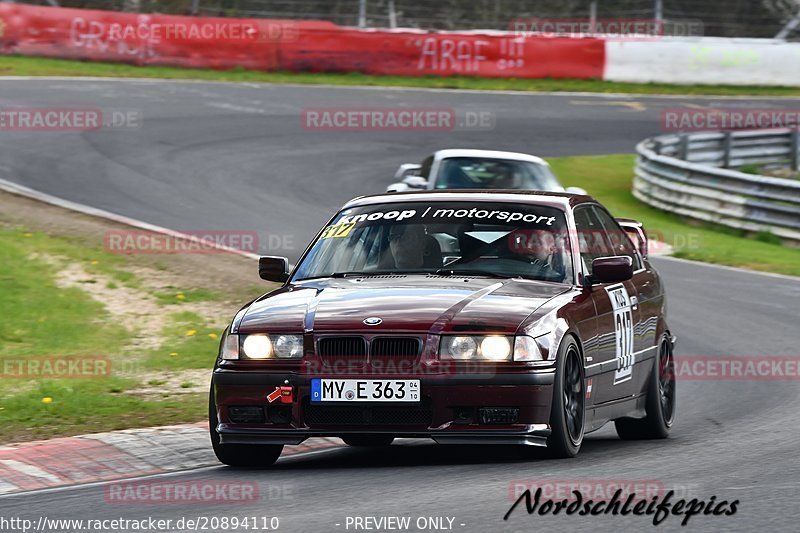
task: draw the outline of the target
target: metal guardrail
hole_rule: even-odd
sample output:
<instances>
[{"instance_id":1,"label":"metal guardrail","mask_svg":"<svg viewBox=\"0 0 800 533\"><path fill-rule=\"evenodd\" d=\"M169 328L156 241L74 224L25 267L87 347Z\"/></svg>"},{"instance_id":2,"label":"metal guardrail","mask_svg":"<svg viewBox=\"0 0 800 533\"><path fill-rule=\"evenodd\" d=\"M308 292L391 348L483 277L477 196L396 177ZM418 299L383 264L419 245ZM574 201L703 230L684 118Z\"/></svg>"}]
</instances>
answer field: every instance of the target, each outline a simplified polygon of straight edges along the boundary
<instances>
[{"instance_id":1,"label":"metal guardrail","mask_svg":"<svg viewBox=\"0 0 800 533\"><path fill-rule=\"evenodd\" d=\"M744 173L730 168L753 164L761 165L774 164L798 170L800 163L800 137L796 130L755 130L738 132L680 134L659 136L642 141L636 148L638 154L632 193L640 200L654 207L699 220L716 223L751 232L770 232L792 246L800 246L800 179L781 178Z\"/></svg>"}]
</instances>

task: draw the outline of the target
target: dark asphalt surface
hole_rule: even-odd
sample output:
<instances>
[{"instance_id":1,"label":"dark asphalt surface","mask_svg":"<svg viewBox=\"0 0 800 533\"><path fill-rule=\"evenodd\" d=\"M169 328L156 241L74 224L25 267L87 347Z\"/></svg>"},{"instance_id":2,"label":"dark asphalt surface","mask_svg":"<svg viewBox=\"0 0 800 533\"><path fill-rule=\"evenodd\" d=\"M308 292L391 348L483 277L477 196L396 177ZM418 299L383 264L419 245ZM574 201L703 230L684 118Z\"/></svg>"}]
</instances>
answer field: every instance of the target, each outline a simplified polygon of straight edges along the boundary
<instances>
[{"instance_id":1,"label":"dark asphalt surface","mask_svg":"<svg viewBox=\"0 0 800 533\"><path fill-rule=\"evenodd\" d=\"M261 251L296 259L305 245L338 206L358 195L384 192L400 162L418 162L435 149L459 147L516 150L544 156L631 153L638 141L660 132L660 114L665 108L712 105L716 100L567 95L501 94L297 86L129 81L0 80L0 108L19 106L64 108L89 107L101 109L107 119L116 111L140 112L139 128L108 128L86 133L0 131L0 177L61 197L177 230L223 230L259 231ZM306 131L300 122L304 108L361 108L453 109L460 124L468 114L488 113L495 129L458 127L453 131ZM791 100L736 100L736 105L759 107L792 106Z\"/></svg>"},{"instance_id":2,"label":"dark asphalt surface","mask_svg":"<svg viewBox=\"0 0 800 533\"><path fill-rule=\"evenodd\" d=\"M108 109L135 108L145 113L142 128L84 134L0 132L0 177L52 194L175 229L254 229L293 238L294 255L340 203L359 194L382 191L399 162L418 160L435 148L466 146L521 150L546 156L630 152L637 141L658 132L661 108L709 104L710 100L577 96L523 95L142 82L0 81L0 107L90 105ZM741 501L735 516L696 516L682 529L679 517L669 517L654 530L752 531L758 529L797 531L800 466L797 441L800 436L800 381L681 381L677 421L671 439L654 442L621 442L609 427L589 436L577 459L554 461L508 448L440 446L411 440L381 451L342 449L303 458L285 458L269 471L246 471L220 467L170 476L171 480L258 481L261 495L258 501L239 505L124 505L107 503L103 487L93 486L0 497L0 516L98 519L117 518L224 516L278 516L281 531L357 531L345 527L348 516L400 516L453 518L453 531L615 530L638 531L653 529L650 517L528 516L521 507L502 521L512 502L508 490L523 480L610 480L649 481L677 491L678 497ZM670 325L679 338L677 355L798 355L800 281L656 258L655 263L666 280L670 302ZM303 131L298 117L304 107L387 106L447 107L496 113L494 131L328 133ZM792 105L751 100L747 106Z\"/></svg>"}]
</instances>

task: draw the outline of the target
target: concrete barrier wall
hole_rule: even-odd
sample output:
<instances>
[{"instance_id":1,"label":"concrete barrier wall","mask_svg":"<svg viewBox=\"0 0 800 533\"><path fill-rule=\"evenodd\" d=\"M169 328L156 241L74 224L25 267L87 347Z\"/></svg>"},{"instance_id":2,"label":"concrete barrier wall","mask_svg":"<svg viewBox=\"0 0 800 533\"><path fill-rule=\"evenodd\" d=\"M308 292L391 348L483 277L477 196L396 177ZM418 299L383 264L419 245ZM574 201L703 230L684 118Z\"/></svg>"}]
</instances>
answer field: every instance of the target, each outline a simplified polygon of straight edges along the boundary
<instances>
[{"instance_id":1,"label":"concrete barrier wall","mask_svg":"<svg viewBox=\"0 0 800 533\"><path fill-rule=\"evenodd\" d=\"M368 74L415 76L446 76L461 75L494 78L553 78L598 79L625 82L654 82L684 84L770 85L800 86L800 44L758 39L683 38L652 38L644 40L604 40L599 38L526 35L495 31L429 32L407 29L387 30L346 28L322 21L306 21L173 16L45 7L0 2L0 54L11 54L134 63L140 65L161 65L225 69L237 67L267 71L283 70L298 72L360 72Z\"/></svg>"},{"instance_id":2,"label":"concrete barrier wall","mask_svg":"<svg viewBox=\"0 0 800 533\"><path fill-rule=\"evenodd\" d=\"M606 62L603 79L617 82L691 84L800 86L800 43L789 43L765 39L733 39L713 38L691 39L665 39L644 41L606 41Z\"/></svg>"},{"instance_id":3,"label":"concrete barrier wall","mask_svg":"<svg viewBox=\"0 0 800 533\"><path fill-rule=\"evenodd\" d=\"M242 67L267 71L280 70L299 72L361 72L369 74L419 76L423 75L536 78L602 78L605 48L603 40L556 37L519 38L509 32L424 32L413 30L362 30L337 26L329 22L252 19L207 18L135 14L101 11L54 8L5 3L0 3L0 19L4 28L0 38L0 53L124 62L137 64L216 68Z\"/></svg>"}]
</instances>

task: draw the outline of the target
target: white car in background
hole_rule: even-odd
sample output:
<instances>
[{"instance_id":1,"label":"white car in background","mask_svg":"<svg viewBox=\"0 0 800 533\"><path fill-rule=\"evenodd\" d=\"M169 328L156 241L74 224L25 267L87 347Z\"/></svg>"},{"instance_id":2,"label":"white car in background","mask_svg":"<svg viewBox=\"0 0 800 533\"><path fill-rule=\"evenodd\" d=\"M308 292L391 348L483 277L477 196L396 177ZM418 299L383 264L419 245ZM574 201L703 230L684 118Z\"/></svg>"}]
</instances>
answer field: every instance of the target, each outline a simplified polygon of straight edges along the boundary
<instances>
[{"instance_id":1,"label":"white car in background","mask_svg":"<svg viewBox=\"0 0 800 533\"><path fill-rule=\"evenodd\" d=\"M577 194L586 194L586 190L576 187L564 188L553 173L549 164L541 158L527 154L511 152L469 149L446 149L437 151L428 157L420 164L404 164L400 166L395 175L396 182L387 187L387 192L403 192L415 190L466 189L499 189L538 190L552 192L565 192Z\"/></svg>"}]
</instances>

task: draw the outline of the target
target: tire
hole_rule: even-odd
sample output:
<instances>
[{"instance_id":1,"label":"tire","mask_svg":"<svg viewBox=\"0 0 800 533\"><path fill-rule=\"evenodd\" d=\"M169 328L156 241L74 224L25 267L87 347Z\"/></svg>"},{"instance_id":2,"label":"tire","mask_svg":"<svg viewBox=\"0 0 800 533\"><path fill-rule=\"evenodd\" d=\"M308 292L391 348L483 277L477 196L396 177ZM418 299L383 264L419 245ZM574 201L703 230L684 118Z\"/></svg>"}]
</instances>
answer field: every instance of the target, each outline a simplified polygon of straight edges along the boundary
<instances>
[{"instance_id":1,"label":"tire","mask_svg":"<svg viewBox=\"0 0 800 533\"><path fill-rule=\"evenodd\" d=\"M582 357L575 339L568 335L562 342L557 357L557 365L551 409L550 423L552 432L547 442L548 455L557 458L570 458L576 456L580 449L583 440L585 428L585 384Z\"/></svg>"},{"instance_id":2,"label":"tire","mask_svg":"<svg viewBox=\"0 0 800 533\"><path fill-rule=\"evenodd\" d=\"M390 435L349 435L351 436L342 437L342 439L347 445L355 447L383 447L391 445L394 439L394 437Z\"/></svg>"},{"instance_id":3,"label":"tire","mask_svg":"<svg viewBox=\"0 0 800 533\"><path fill-rule=\"evenodd\" d=\"M667 438L675 419L676 391L674 360L670 341L665 335L660 342L658 357L653 367L647 390L646 409L646 418L638 419L625 418L614 421L617 433L621 439L628 440L662 439Z\"/></svg>"},{"instance_id":4,"label":"tire","mask_svg":"<svg viewBox=\"0 0 800 533\"><path fill-rule=\"evenodd\" d=\"M232 444L221 444L219 434L216 429L218 423L213 384L209 396L209 428L212 445L215 455L220 462L229 466L262 468L272 466L280 456L284 445Z\"/></svg>"}]
</instances>

